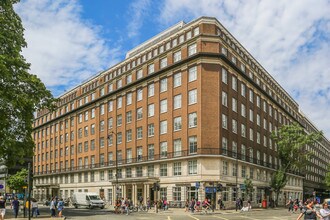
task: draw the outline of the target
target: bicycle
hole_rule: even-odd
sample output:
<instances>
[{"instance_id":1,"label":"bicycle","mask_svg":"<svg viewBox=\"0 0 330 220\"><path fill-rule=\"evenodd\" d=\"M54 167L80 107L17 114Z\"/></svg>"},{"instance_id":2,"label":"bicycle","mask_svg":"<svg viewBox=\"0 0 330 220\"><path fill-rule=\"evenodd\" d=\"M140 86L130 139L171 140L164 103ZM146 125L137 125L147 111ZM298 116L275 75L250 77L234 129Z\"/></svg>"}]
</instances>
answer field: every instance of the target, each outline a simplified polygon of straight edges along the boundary
<instances>
[{"instance_id":1,"label":"bicycle","mask_svg":"<svg viewBox=\"0 0 330 220\"><path fill-rule=\"evenodd\" d=\"M211 209L210 205L204 205L206 206L202 206L202 209L201 214L208 214L209 211L210 213Z\"/></svg>"}]
</instances>

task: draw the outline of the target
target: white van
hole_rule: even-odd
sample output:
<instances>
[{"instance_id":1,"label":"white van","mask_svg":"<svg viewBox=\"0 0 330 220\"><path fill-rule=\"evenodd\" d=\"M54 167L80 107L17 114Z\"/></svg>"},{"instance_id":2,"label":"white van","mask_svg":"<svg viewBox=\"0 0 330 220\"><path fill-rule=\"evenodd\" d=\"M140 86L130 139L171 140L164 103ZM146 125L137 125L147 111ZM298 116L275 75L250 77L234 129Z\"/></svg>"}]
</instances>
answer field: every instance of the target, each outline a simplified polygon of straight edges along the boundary
<instances>
[{"instance_id":1,"label":"white van","mask_svg":"<svg viewBox=\"0 0 330 220\"><path fill-rule=\"evenodd\" d=\"M73 204L75 208L78 208L79 206L83 206L87 207L91 209L95 207L99 207L99 208L103 209L105 205L103 200L101 199L97 193L79 192L75 192L73 195Z\"/></svg>"}]
</instances>

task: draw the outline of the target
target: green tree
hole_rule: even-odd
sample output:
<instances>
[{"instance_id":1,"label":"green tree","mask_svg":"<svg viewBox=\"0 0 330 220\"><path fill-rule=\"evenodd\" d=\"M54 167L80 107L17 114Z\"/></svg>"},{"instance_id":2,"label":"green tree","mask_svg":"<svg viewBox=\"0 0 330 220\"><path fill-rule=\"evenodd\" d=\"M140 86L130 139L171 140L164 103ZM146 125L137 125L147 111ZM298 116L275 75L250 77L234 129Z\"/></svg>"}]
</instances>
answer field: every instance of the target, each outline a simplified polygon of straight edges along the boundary
<instances>
[{"instance_id":1,"label":"green tree","mask_svg":"<svg viewBox=\"0 0 330 220\"><path fill-rule=\"evenodd\" d=\"M325 183L328 188L330 188L330 163L328 166L328 172L326 174L325 179Z\"/></svg>"},{"instance_id":2,"label":"green tree","mask_svg":"<svg viewBox=\"0 0 330 220\"><path fill-rule=\"evenodd\" d=\"M22 48L27 46L23 33L24 29L20 18L13 9L13 4L18 3L20 0L1 0L0 3L0 157L6 161L6 165L10 167L16 164L16 162L22 162L24 158L33 155L34 143L32 137L32 125L35 111L40 108L48 107L51 108L54 101L50 91L45 88L45 86L38 77L29 73L30 65L21 54Z\"/></svg>"},{"instance_id":3,"label":"green tree","mask_svg":"<svg viewBox=\"0 0 330 220\"><path fill-rule=\"evenodd\" d=\"M277 170L273 173L270 185L273 189L276 194L276 204L278 204L278 197L281 190L287 183L287 173L290 171L301 171L304 167L308 158L313 154L305 149L305 145L311 145L321 138L323 132L314 132L306 134L303 127L296 123L294 123L289 125L285 125L279 128L277 132L274 131L271 136L277 146L278 158L281 163Z\"/></svg>"},{"instance_id":4,"label":"green tree","mask_svg":"<svg viewBox=\"0 0 330 220\"><path fill-rule=\"evenodd\" d=\"M252 194L254 190L253 187L253 183L251 179L247 178L244 181L245 188L246 194L246 199L248 199L252 200Z\"/></svg>"},{"instance_id":5,"label":"green tree","mask_svg":"<svg viewBox=\"0 0 330 220\"><path fill-rule=\"evenodd\" d=\"M23 168L15 174L10 176L7 181L8 186L13 190L16 190L20 192L23 192L23 187L26 186L27 186L27 182L26 182L28 174L28 170L24 168Z\"/></svg>"}]
</instances>

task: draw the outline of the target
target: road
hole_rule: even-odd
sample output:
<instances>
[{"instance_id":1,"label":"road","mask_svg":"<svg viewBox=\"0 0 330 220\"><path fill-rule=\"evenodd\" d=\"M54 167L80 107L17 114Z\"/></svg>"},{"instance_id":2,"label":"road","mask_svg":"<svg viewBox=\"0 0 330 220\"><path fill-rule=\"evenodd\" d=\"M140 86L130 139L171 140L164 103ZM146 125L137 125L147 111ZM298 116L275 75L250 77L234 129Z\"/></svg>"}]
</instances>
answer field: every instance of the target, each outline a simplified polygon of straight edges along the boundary
<instances>
[{"instance_id":1,"label":"road","mask_svg":"<svg viewBox=\"0 0 330 220\"><path fill-rule=\"evenodd\" d=\"M67 219L80 220L118 220L122 219L129 220L173 220L296 220L298 213L288 213L286 209L282 208L276 209L269 209L265 210L259 209L253 210L249 212L237 212L233 210L223 211L216 211L213 213L204 214L198 213L190 213L186 212L182 209L171 209L167 211L161 211L158 213L156 213L152 210L148 212L134 212L127 216L122 214L114 214L113 210L105 209L90 209L92 210L81 208L77 209L73 208L65 208L64 213ZM40 207L41 218L45 218L49 217L49 207ZM12 218L10 211L11 210L7 210L8 218L6 214L6 219Z\"/></svg>"}]
</instances>

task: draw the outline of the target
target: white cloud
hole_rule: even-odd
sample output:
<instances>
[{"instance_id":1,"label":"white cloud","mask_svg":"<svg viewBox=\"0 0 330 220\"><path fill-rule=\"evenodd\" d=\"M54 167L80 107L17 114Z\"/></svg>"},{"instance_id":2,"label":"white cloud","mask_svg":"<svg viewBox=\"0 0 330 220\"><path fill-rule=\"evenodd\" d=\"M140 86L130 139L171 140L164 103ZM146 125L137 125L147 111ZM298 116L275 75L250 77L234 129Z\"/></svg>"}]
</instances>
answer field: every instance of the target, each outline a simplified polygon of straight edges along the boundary
<instances>
[{"instance_id":1,"label":"white cloud","mask_svg":"<svg viewBox=\"0 0 330 220\"><path fill-rule=\"evenodd\" d=\"M159 17L159 23L163 25L173 24L183 19L187 21L202 16L215 16L268 71L297 102L302 110L318 128L323 130L330 140L330 125L324 118L330 118L330 72L329 66L330 38L330 3L326 0L298 0L288 1L284 0L270 1L253 0L249 1L189 0L165 0L161 6L163 10Z\"/></svg>"},{"instance_id":2,"label":"white cloud","mask_svg":"<svg viewBox=\"0 0 330 220\"><path fill-rule=\"evenodd\" d=\"M21 18L25 29L25 38L28 44L28 48L23 50L23 54L31 65L31 72L39 76L48 88L52 88L54 95L58 95L64 91L58 91L63 88L65 90L77 84L100 71L105 69L118 61L119 48L108 49L105 42L100 36L100 28L80 18L81 7L76 1L72 0L68 1L64 0L25 0L14 7Z\"/></svg>"},{"instance_id":3,"label":"white cloud","mask_svg":"<svg viewBox=\"0 0 330 220\"><path fill-rule=\"evenodd\" d=\"M142 27L144 18L145 19L146 17L147 19L148 9L150 5L150 0L138 0L134 2L129 6L128 14L129 20L129 22L127 28L128 29L127 34L129 38L133 38L140 34L140 28Z\"/></svg>"}]
</instances>

